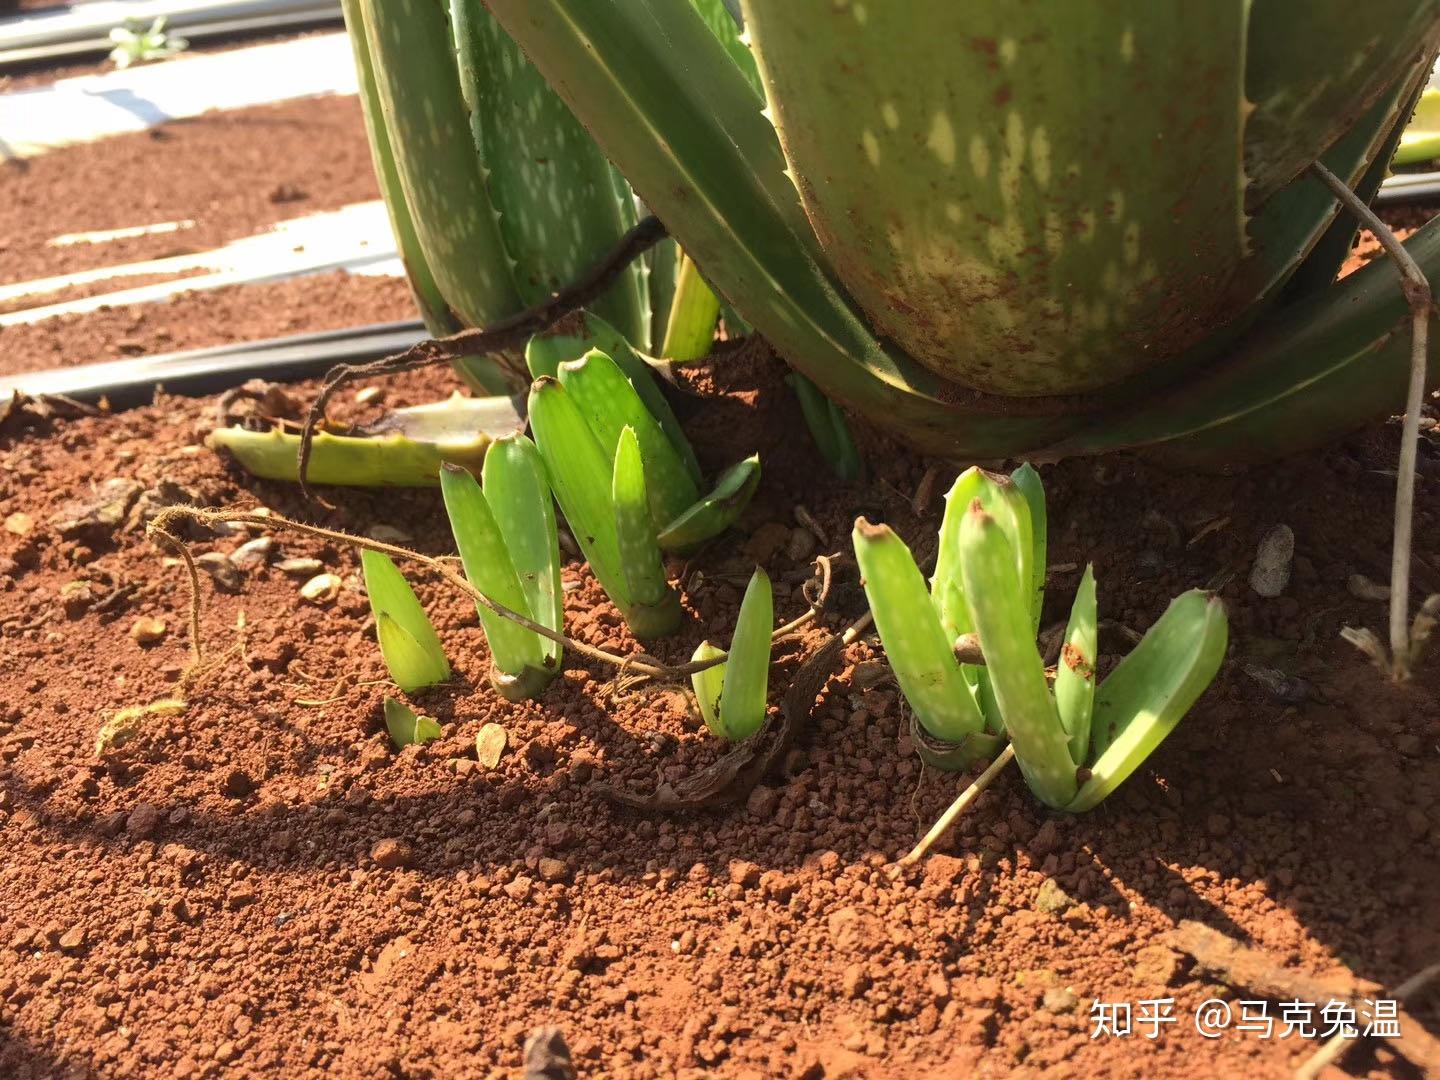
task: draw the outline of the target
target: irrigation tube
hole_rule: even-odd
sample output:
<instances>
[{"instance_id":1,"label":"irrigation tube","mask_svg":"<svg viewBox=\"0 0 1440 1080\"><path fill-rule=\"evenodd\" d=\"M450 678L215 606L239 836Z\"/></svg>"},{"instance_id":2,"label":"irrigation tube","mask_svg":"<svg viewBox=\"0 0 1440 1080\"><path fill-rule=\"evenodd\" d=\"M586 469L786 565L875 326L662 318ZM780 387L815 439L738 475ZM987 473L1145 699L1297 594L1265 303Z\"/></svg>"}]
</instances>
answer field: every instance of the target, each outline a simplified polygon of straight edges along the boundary
<instances>
[{"instance_id":1,"label":"irrigation tube","mask_svg":"<svg viewBox=\"0 0 1440 1080\"><path fill-rule=\"evenodd\" d=\"M402 351L428 336L422 324L417 320L388 323L232 345L26 373L0 377L0 399L15 391L30 396L61 395L81 401L95 402L103 398L116 408L127 408L150 403L157 387L174 394L197 396L229 389L255 377L281 383L319 376L336 363L368 361Z\"/></svg>"}]
</instances>

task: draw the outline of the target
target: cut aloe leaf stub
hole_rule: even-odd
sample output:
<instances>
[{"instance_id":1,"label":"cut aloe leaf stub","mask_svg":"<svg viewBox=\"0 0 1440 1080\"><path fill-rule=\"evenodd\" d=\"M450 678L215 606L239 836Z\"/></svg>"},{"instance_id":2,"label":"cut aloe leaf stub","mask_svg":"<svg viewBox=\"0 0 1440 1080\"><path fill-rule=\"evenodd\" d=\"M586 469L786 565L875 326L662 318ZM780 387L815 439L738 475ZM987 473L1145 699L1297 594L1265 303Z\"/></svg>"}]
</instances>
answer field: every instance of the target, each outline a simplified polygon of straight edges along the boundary
<instances>
[{"instance_id":1,"label":"cut aloe leaf stub","mask_svg":"<svg viewBox=\"0 0 1440 1080\"><path fill-rule=\"evenodd\" d=\"M406 692L449 680L451 672L437 633L409 584L389 556L369 549L361 551L363 573L373 615L376 619L377 637L387 668L397 685Z\"/></svg>"},{"instance_id":2,"label":"cut aloe leaf stub","mask_svg":"<svg viewBox=\"0 0 1440 1080\"><path fill-rule=\"evenodd\" d=\"M1088 810L1112 793L1160 744L1209 685L1219 671L1228 643L1228 621L1221 599L1198 589L1178 596L1142 640L1098 688L1091 736L1092 772L1067 809L1077 812Z\"/></svg>"},{"instance_id":3,"label":"cut aloe leaf stub","mask_svg":"<svg viewBox=\"0 0 1440 1080\"><path fill-rule=\"evenodd\" d=\"M563 594L561 585L559 548L554 508L544 463L534 443L522 434L496 440L486 455L482 472L482 491L503 537L512 564L528 603L529 614L535 621L558 633L563 629ZM558 665L562 649L558 643L547 639L542 642L543 657L552 665Z\"/></svg>"},{"instance_id":4,"label":"cut aloe leaf stub","mask_svg":"<svg viewBox=\"0 0 1440 1080\"><path fill-rule=\"evenodd\" d=\"M908 548L887 525L873 525L863 517L858 519L851 536L864 587L884 649L901 688L925 731L946 743L959 743L983 730L985 724L972 690L953 655L952 639L944 630L927 593L924 580Z\"/></svg>"},{"instance_id":5,"label":"cut aloe leaf stub","mask_svg":"<svg viewBox=\"0 0 1440 1080\"><path fill-rule=\"evenodd\" d=\"M1096 668L1098 641L1096 592L1092 566L1087 566L1077 591L1056 670L1054 693L1059 718L1068 736L1072 761L1078 766L1086 765L1089 755L1091 726L1097 677Z\"/></svg>"},{"instance_id":6,"label":"cut aloe leaf stub","mask_svg":"<svg viewBox=\"0 0 1440 1080\"><path fill-rule=\"evenodd\" d=\"M964 518L961 529L961 570L971 613L984 650L988 677L1026 782L1041 801L1054 808L1064 808L1077 792L1076 768L1047 683L1031 625L1029 577L1019 575L1012 541L995 518L981 509L978 499Z\"/></svg>"},{"instance_id":7,"label":"cut aloe leaf stub","mask_svg":"<svg viewBox=\"0 0 1440 1080\"><path fill-rule=\"evenodd\" d=\"M467 578L479 592L497 604L532 619L531 606L513 564L502 532L479 484L467 470L448 465L441 470L442 493ZM547 666L544 639L527 628L477 603L477 610L489 644L494 668L513 679L525 675L529 669Z\"/></svg>"},{"instance_id":8,"label":"cut aloe leaf stub","mask_svg":"<svg viewBox=\"0 0 1440 1080\"><path fill-rule=\"evenodd\" d=\"M724 738L723 730L720 725L720 703L723 693L726 663L722 662L693 673L691 679L701 717L708 730L717 737ZM708 661L725 655L723 651L706 641L702 641L691 657L692 662Z\"/></svg>"},{"instance_id":9,"label":"cut aloe leaf stub","mask_svg":"<svg viewBox=\"0 0 1440 1080\"><path fill-rule=\"evenodd\" d=\"M757 568L751 578L742 601L727 661L719 712L720 736L730 741L739 741L759 732L766 719L768 680L773 624L773 600L771 583L764 571Z\"/></svg>"},{"instance_id":10,"label":"cut aloe leaf stub","mask_svg":"<svg viewBox=\"0 0 1440 1080\"><path fill-rule=\"evenodd\" d=\"M638 638L651 638L663 636L677 629L682 615L678 594L669 585L651 519L640 447L633 428L627 426L622 431L617 445L612 480L612 492L619 552L631 604L625 612L627 621Z\"/></svg>"},{"instance_id":11,"label":"cut aloe leaf stub","mask_svg":"<svg viewBox=\"0 0 1440 1080\"><path fill-rule=\"evenodd\" d=\"M657 528L664 526L694 504L699 497L699 492L685 464L630 382L611 358L598 350L590 350L581 360L560 364L558 380L584 417L592 432L612 461L621 431L628 426L635 432L643 460L652 518Z\"/></svg>"},{"instance_id":12,"label":"cut aloe leaf stub","mask_svg":"<svg viewBox=\"0 0 1440 1080\"><path fill-rule=\"evenodd\" d=\"M441 736L440 724L432 718L418 714L404 703L387 696L384 700L384 718L386 729L397 749L412 745L421 745Z\"/></svg>"}]
</instances>

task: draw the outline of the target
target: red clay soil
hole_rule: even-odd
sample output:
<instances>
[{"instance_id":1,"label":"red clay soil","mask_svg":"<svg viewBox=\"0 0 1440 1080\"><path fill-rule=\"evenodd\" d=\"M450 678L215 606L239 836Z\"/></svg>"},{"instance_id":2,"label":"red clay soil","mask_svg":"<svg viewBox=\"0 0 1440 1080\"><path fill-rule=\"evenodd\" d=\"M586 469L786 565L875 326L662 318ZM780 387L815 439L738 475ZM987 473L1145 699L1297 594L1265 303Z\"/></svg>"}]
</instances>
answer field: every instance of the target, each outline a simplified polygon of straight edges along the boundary
<instances>
[{"instance_id":1,"label":"red clay soil","mask_svg":"<svg viewBox=\"0 0 1440 1080\"><path fill-rule=\"evenodd\" d=\"M251 235L280 220L327 211L379 197L356 95L314 98L202 115L139 132L64 148L35 157L0 162L0 281L17 282L103 266L210 250L232 240ZM193 219L195 228L96 244L47 245L56 236Z\"/></svg>"},{"instance_id":2,"label":"red clay soil","mask_svg":"<svg viewBox=\"0 0 1440 1080\"><path fill-rule=\"evenodd\" d=\"M436 493L326 491L338 510L302 506L292 486L251 480L201 445L215 402L168 399L124 415L45 421L0 435L0 613L7 658L0 689L0 1076L514 1077L527 1031L557 1023L586 1077L1286 1076L1318 1043L1235 1033L1204 1040L1190 1019L1202 1000L1258 998L1268 991L1198 969L1169 933L1194 919L1260 949L1289 974L1391 986L1440 957L1440 656L1403 689L1387 684L1337 634L1342 625L1384 626L1384 606L1348 590L1350 575L1386 576L1396 428L1381 425L1328 450L1230 478L1170 476L1130 457L1047 466L1053 567L1045 623L1064 618L1083 563L1095 562L1103 617L1142 631L1183 588L1215 586L1232 614L1232 648L1218 681L1145 768L1099 810L1078 818L1044 811L1011 769L968 812L936 855L895 881L886 872L966 782L922 768L873 641L856 643L825 687L799 746L742 806L676 816L614 807L597 793L598 781L646 792L713 762L722 749L697 726L678 687L617 691L612 670L573 655L538 702L510 705L485 685L486 650L471 603L433 580L418 585L457 671L454 683L414 699L444 727L435 743L395 752L380 722L384 674L351 550L277 531L267 563L238 574L231 593L204 586L203 640L214 665L181 715L152 718L128 744L97 758L96 731L118 709L171 694L188 655L183 574L143 537L143 516L168 500L265 506L348 530L401 529L424 552L453 550ZM775 364L733 357L700 385L710 400L682 411L708 469L758 449L765 482L741 529L682 568L690 619L657 655L682 661L701 637L727 641L745 576L760 561L777 581L777 619L797 615L812 551L845 552L854 515L888 521L921 549L938 527L939 498L911 511L927 463L889 445L868 442L869 483L849 490L826 479ZM568 633L622 653L635 647L583 565L565 569ZM1175 998L1178 1022L1155 1038L1092 1038L1091 1001ZM1417 591L1440 591L1440 459L1428 438L1421 456ZM1246 584L1257 542L1277 522L1296 532L1293 582L1280 599L1262 600ZM779 649L772 701L803 658L859 612L859 586L843 567L824 626ZM277 561L311 557L345 580L334 603L308 604ZM1345 1062L1360 1076L1421 1076L1391 1045L1364 1043ZM474 736L487 721L504 725L509 748L493 770L475 761ZM387 385L390 405L435 395L447 380L432 372ZM231 552L254 534L194 537L196 552ZM164 620L164 640L142 647L131 634L138 619ZM1411 1022L1440 1034L1440 1006L1416 1004ZM822 537L797 524L797 506L812 510ZM91 511L119 499L111 526Z\"/></svg>"},{"instance_id":3,"label":"red clay soil","mask_svg":"<svg viewBox=\"0 0 1440 1080\"><path fill-rule=\"evenodd\" d=\"M126 357L416 318L415 307L407 284L400 278L356 275L340 271L277 282L234 286L199 292L182 293L166 301L106 309L0 328L0 375L117 359Z\"/></svg>"}]
</instances>

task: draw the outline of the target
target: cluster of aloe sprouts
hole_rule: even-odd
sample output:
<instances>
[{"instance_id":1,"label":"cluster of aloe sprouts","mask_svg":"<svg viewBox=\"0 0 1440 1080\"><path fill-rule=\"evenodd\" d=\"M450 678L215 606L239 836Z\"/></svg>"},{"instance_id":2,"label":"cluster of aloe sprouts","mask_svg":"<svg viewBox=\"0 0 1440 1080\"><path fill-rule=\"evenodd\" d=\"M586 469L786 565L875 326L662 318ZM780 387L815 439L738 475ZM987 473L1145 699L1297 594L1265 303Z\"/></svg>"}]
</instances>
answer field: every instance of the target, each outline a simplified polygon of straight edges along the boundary
<instances>
[{"instance_id":1,"label":"cluster of aloe sprouts","mask_svg":"<svg viewBox=\"0 0 1440 1080\"><path fill-rule=\"evenodd\" d=\"M749 457L724 472L709 495L700 495L700 471L691 448L669 410L649 407L647 394L663 400L644 365L617 336L614 356L592 347L577 359L563 360L565 339L537 339L527 354L535 379L529 395L529 419L556 498L594 574L638 638L651 639L674 632L681 619L679 596L666 578L662 552L688 553L734 524L760 480L758 457Z\"/></svg>"},{"instance_id":2,"label":"cluster of aloe sprouts","mask_svg":"<svg viewBox=\"0 0 1440 1080\"><path fill-rule=\"evenodd\" d=\"M1097 686L1097 599L1091 567L1086 569L1075 599L1052 689L1036 644L1045 576L1046 516L1038 474L1027 465L1008 478L972 468L961 475L948 495L934 575L929 590L907 546L889 527L858 519L853 534L854 547L877 628L897 680L914 713L927 761L950 769L995 756L1008 736L1029 787L1048 806L1074 812L1090 809L1110 794L1150 755L1215 677L1227 646L1227 620L1220 600L1196 589L1177 597L1129 655Z\"/></svg>"}]
</instances>

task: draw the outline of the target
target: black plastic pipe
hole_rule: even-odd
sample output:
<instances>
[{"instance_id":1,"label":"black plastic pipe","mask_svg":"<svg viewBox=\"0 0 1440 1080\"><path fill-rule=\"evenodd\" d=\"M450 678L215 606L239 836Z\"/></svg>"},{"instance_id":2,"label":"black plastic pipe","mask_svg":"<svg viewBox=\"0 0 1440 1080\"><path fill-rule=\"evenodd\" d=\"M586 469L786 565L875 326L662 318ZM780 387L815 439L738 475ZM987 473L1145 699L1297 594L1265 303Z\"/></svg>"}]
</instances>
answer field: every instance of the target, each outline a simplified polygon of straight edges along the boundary
<instances>
[{"instance_id":1,"label":"black plastic pipe","mask_svg":"<svg viewBox=\"0 0 1440 1080\"><path fill-rule=\"evenodd\" d=\"M91 403L104 398L115 408L126 408L149 403L158 387L172 394L195 396L224 391L255 377L275 382L297 381L322 375L334 364L368 361L403 351L427 336L422 322L415 320L389 323L121 360L0 376L0 397L14 390L29 396L60 395Z\"/></svg>"}]
</instances>

